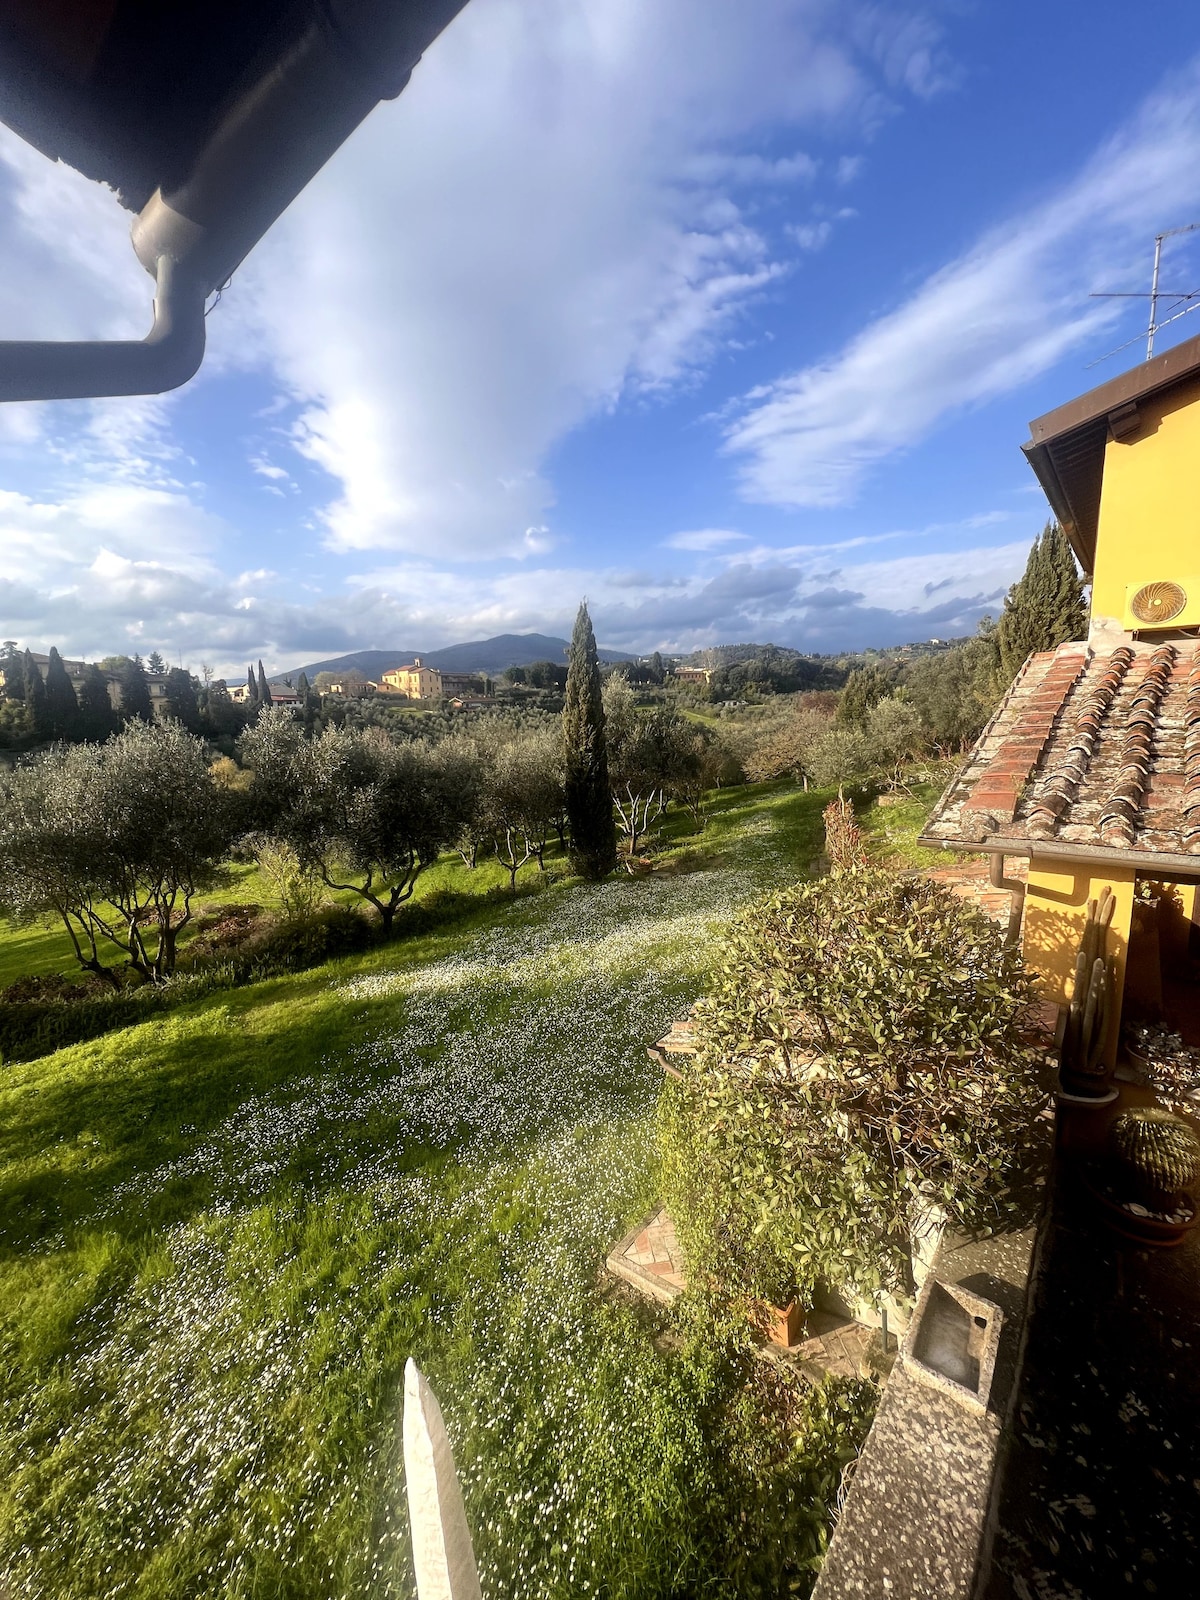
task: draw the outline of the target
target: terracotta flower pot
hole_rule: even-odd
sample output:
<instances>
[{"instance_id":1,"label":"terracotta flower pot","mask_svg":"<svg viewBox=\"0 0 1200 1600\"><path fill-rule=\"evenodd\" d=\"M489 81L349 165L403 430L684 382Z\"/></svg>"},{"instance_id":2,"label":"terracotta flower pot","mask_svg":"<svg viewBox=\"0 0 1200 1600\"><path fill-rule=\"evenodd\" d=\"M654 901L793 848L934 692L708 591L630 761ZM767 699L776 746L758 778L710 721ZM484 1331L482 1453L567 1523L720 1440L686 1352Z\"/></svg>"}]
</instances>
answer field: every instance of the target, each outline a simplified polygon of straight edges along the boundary
<instances>
[{"instance_id":1,"label":"terracotta flower pot","mask_svg":"<svg viewBox=\"0 0 1200 1600\"><path fill-rule=\"evenodd\" d=\"M777 1347L786 1349L800 1342L804 1331L805 1310L799 1301L791 1300L786 1307L766 1306L765 1330L768 1341Z\"/></svg>"},{"instance_id":2,"label":"terracotta flower pot","mask_svg":"<svg viewBox=\"0 0 1200 1600\"><path fill-rule=\"evenodd\" d=\"M1121 1202L1102 1187L1093 1176L1087 1176L1084 1181L1089 1193L1099 1204L1107 1222L1116 1232L1138 1244L1161 1248L1177 1246L1184 1241L1198 1220L1196 1202L1190 1196L1182 1197L1192 1214L1183 1221L1172 1222L1148 1215L1140 1215L1127 1209L1130 1204L1142 1204L1134 1201Z\"/></svg>"}]
</instances>

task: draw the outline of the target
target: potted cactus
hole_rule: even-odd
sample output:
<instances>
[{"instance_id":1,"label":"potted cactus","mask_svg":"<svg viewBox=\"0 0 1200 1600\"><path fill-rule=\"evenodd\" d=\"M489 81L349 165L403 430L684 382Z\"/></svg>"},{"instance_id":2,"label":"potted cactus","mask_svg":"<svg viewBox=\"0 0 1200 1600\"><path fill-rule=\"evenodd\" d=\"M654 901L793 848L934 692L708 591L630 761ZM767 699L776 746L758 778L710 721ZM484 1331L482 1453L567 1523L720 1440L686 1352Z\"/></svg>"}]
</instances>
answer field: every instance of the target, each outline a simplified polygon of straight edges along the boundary
<instances>
[{"instance_id":1,"label":"potted cactus","mask_svg":"<svg viewBox=\"0 0 1200 1600\"><path fill-rule=\"evenodd\" d=\"M1064 1031L1060 1064L1059 1098L1069 1103L1096 1106L1112 1103L1118 1092L1112 1087L1113 1065L1105 1060L1104 1053L1114 989L1112 973L1107 958L1107 936L1115 906L1115 898L1107 887L1098 901L1091 901L1076 962L1072 994Z\"/></svg>"},{"instance_id":2,"label":"potted cactus","mask_svg":"<svg viewBox=\"0 0 1200 1600\"><path fill-rule=\"evenodd\" d=\"M1123 1112L1110 1127L1103 1173L1092 1186L1115 1229L1140 1243L1163 1246L1180 1244L1197 1219L1197 1206L1191 1194L1200 1176L1200 1138L1189 1123L1163 1108L1149 1107Z\"/></svg>"}]
</instances>

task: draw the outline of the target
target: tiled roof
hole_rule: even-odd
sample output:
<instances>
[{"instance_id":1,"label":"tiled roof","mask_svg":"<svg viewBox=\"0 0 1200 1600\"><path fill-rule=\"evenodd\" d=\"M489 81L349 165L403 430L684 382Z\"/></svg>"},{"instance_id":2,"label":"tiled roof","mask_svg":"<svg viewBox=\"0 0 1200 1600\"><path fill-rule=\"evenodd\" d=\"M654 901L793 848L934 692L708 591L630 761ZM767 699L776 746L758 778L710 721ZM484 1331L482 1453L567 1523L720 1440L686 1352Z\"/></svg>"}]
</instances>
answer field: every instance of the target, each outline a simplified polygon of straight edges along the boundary
<instances>
[{"instance_id":1,"label":"tiled roof","mask_svg":"<svg viewBox=\"0 0 1200 1600\"><path fill-rule=\"evenodd\" d=\"M1030 657L967 761L936 807L923 836L930 843L1053 854L1057 846L1076 851L1176 857L1200 872L1200 643L1185 641L1157 645L1132 642L1096 652L1078 642Z\"/></svg>"}]
</instances>

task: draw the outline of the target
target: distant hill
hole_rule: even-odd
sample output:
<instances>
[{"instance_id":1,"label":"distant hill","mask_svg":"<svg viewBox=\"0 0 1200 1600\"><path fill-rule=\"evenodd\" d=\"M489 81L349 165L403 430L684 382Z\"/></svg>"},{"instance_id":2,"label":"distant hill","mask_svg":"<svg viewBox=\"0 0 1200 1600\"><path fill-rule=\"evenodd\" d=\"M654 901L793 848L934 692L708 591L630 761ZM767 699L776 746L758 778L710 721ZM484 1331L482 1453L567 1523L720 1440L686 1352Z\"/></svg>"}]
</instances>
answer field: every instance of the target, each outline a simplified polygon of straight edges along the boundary
<instances>
[{"instance_id":1,"label":"distant hill","mask_svg":"<svg viewBox=\"0 0 1200 1600\"><path fill-rule=\"evenodd\" d=\"M412 662L415 654L432 667L449 672L476 673L498 676L508 666L526 666L538 661L564 662L568 646L567 639L533 633L524 635L505 634L491 639L458 644L432 650L417 649L362 650L337 657L305 664L272 676L271 683L283 683L286 677L294 680L302 670L311 682L319 672L342 673L356 668L374 682L385 670ZM622 652L601 648L598 653L604 661L626 661L634 658Z\"/></svg>"}]
</instances>

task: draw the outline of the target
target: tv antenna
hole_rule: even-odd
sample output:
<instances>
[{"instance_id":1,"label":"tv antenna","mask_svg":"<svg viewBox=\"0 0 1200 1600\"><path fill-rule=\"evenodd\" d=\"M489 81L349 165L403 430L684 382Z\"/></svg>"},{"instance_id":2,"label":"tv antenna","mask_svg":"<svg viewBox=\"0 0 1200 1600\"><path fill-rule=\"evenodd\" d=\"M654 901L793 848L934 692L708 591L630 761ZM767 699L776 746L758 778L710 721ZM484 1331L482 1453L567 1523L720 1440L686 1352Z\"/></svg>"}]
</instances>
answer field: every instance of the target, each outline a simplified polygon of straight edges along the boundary
<instances>
[{"instance_id":1,"label":"tv antenna","mask_svg":"<svg viewBox=\"0 0 1200 1600\"><path fill-rule=\"evenodd\" d=\"M1089 298L1149 298L1146 361L1150 360L1153 355L1156 332L1200 307L1200 291L1163 291L1160 287L1160 271L1163 243L1168 238L1200 230L1200 221L1167 230L1155 236L1155 243L1151 291L1147 292L1094 292ZM1088 366L1094 365L1136 342L1140 335L1126 341ZM1169 315L1158 321L1158 305L1161 300L1170 300ZM1182 304L1183 310L1175 309Z\"/></svg>"}]
</instances>

